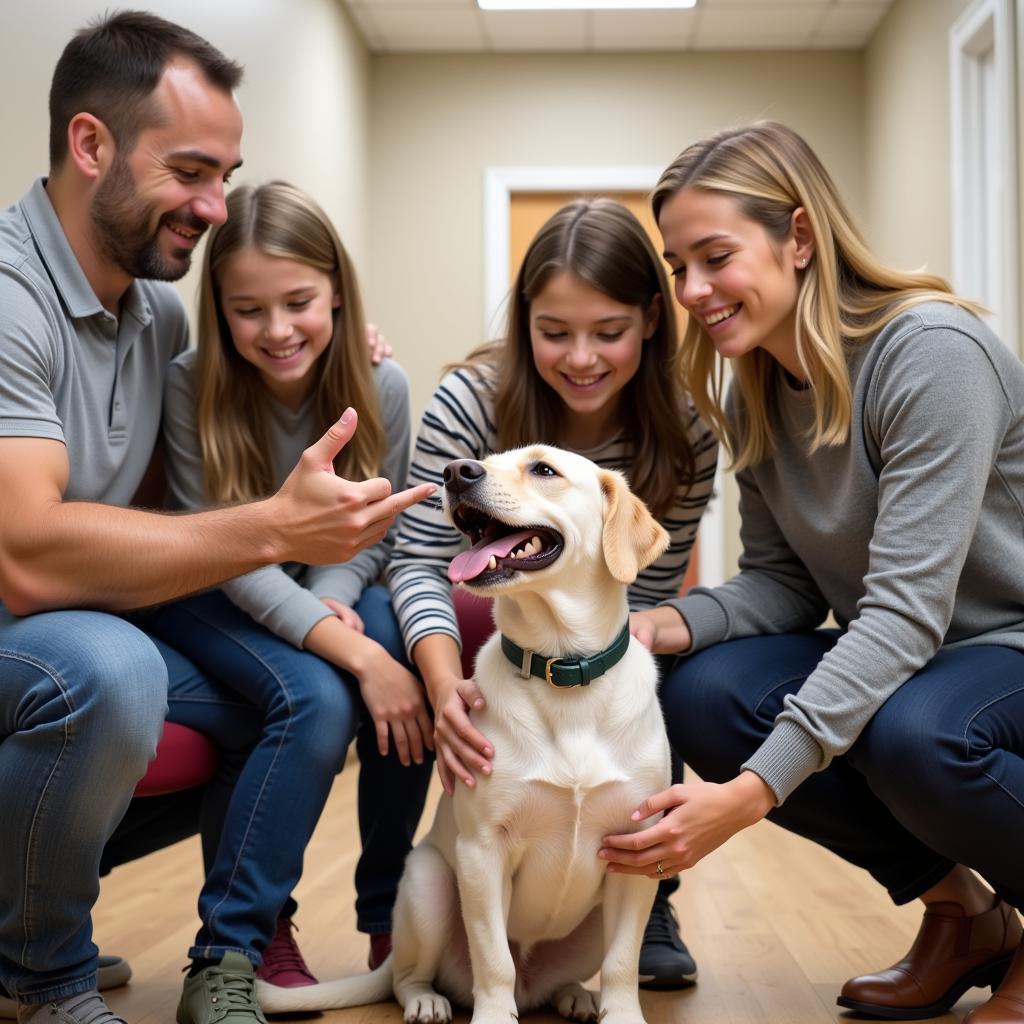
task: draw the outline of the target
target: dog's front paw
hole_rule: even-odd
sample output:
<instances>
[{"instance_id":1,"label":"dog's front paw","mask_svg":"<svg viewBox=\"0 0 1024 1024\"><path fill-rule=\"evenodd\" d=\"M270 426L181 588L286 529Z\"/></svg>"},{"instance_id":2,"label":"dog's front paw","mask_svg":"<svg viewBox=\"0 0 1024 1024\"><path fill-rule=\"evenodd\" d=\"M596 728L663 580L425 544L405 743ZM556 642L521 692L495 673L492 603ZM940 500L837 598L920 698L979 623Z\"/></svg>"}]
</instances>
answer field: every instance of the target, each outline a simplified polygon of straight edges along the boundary
<instances>
[{"instance_id":1,"label":"dog's front paw","mask_svg":"<svg viewBox=\"0 0 1024 1024\"><path fill-rule=\"evenodd\" d=\"M580 984L573 982L562 987L553 994L551 1002L554 1007L563 1018L577 1022L590 1022L599 1020L599 999L597 993L583 988Z\"/></svg>"},{"instance_id":2,"label":"dog's front paw","mask_svg":"<svg viewBox=\"0 0 1024 1024\"><path fill-rule=\"evenodd\" d=\"M450 1024L452 1017L452 1010L448 999L436 993L431 993L414 997L408 1000L404 1009L404 1019L407 1024Z\"/></svg>"}]
</instances>

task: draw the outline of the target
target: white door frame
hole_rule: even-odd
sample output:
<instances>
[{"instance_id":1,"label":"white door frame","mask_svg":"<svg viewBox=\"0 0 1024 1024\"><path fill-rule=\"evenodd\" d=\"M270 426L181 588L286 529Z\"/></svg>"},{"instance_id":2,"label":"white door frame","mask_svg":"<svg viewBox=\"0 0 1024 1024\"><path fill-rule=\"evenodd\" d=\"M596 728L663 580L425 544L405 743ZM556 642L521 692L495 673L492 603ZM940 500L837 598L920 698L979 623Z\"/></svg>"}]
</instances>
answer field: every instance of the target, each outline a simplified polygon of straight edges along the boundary
<instances>
[{"instance_id":1,"label":"white door frame","mask_svg":"<svg viewBox=\"0 0 1024 1024\"><path fill-rule=\"evenodd\" d=\"M662 167L620 165L616 166L556 166L490 167L485 169L484 198L484 337L493 337L501 333L501 319L509 291L510 209L512 192L600 192L651 191L662 173ZM720 464L716 474L713 494L701 521L698 542L699 583L703 586L714 586L724 581L724 518L722 506L722 470Z\"/></svg>"},{"instance_id":2,"label":"white door frame","mask_svg":"<svg viewBox=\"0 0 1024 1024\"><path fill-rule=\"evenodd\" d=\"M1014 58L1014 18L1012 0L975 0L949 30L950 58L952 241L954 287L967 297L997 302L995 328L1009 347L1020 353L1020 278L1021 254L1019 192L1017 82ZM992 74L983 73L983 56L993 54ZM996 216L985 216L993 212L984 200L995 197L997 203ZM984 268L989 267L990 280L983 280Z\"/></svg>"}]
</instances>

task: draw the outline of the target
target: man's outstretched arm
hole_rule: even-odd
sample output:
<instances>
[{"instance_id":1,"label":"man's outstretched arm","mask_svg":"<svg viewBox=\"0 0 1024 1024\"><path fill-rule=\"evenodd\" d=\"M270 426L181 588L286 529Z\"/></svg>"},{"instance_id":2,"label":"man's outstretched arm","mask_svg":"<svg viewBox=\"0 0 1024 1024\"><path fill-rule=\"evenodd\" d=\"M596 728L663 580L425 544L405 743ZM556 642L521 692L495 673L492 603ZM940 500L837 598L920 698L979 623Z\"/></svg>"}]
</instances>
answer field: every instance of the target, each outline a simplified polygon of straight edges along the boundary
<instances>
[{"instance_id":1,"label":"man's outstretched arm","mask_svg":"<svg viewBox=\"0 0 1024 1024\"><path fill-rule=\"evenodd\" d=\"M65 447L60 441L28 437L0 438L0 598L10 612L21 615L57 608L78 607L123 610L167 601L214 585L263 565L292 560L310 564L342 562L381 540L397 514L431 494L434 488L426 484L394 494L385 478L354 482L336 476L331 462L355 431L357 415L350 409L302 457L279 491L269 498L252 503L189 514L164 514L63 499L69 472Z\"/></svg>"}]
</instances>

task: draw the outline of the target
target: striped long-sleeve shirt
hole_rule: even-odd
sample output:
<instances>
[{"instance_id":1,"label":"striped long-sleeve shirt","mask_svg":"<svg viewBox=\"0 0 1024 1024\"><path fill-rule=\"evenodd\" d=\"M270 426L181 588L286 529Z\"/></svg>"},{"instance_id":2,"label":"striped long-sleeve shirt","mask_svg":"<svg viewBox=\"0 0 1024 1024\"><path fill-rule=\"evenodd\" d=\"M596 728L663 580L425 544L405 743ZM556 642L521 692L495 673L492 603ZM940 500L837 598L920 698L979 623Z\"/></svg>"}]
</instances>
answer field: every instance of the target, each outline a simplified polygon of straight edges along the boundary
<instances>
[{"instance_id":1,"label":"striped long-sleeve shirt","mask_svg":"<svg viewBox=\"0 0 1024 1024\"><path fill-rule=\"evenodd\" d=\"M494 384L486 368L456 368L441 381L423 415L410 470L409 485L426 482L438 484L438 495L407 510L400 518L398 536L386 577L409 657L416 644L428 635L448 634L461 646L446 568L451 560L468 542L449 522L442 509L440 497L443 469L448 462L460 458L482 459L498 450L494 414ZM687 431L695 456L695 476L691 488L681 483L672 507L660 521L671 537L666 553L644 570L629 589L629 605L634 610L650 608L676 595L684 578L698 524L712 491L717 460L717 441L690 407ZM630 475L629 440L621 433L595 448L578 452L601 466Z\"/></svg>"}]
</instances>

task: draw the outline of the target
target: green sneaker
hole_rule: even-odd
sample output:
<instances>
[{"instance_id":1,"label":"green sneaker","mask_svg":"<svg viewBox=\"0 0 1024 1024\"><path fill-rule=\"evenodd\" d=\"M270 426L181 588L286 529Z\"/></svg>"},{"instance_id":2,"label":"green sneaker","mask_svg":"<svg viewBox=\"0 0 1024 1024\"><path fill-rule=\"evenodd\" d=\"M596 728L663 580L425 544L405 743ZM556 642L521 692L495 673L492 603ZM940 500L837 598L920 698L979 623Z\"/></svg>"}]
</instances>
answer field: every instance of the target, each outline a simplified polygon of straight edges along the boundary
<instances>
[{"instance_id":1,"label":"green sneaker","mask_svg":"<svg viewBox=\"0 0 1024 1024\"><path fill-rule=\"evenodd\" d=\"M183 993L177 1009L176 1018L178 1024L268 1024L256 998L254 965L243 953L226 952L219 964L204 968L194 976L185 978Z\"/></svg>"}]
</instances>

